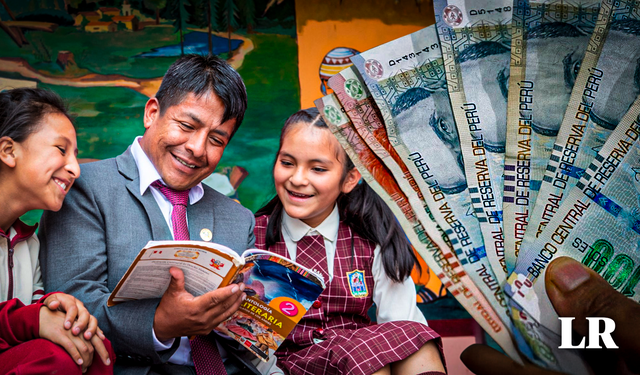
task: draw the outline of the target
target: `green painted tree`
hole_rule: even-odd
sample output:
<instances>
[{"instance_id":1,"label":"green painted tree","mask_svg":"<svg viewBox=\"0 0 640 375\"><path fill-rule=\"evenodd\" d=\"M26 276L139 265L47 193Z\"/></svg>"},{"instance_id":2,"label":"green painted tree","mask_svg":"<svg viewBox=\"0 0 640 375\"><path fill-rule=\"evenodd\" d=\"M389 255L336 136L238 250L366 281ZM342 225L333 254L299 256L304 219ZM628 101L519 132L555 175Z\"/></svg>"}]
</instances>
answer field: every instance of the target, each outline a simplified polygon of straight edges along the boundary
<instances>
[{"instance_id":1,"label":"green painted tree","mask_svg":"<svg viewBox=\"0 0 640 375\"><path fill-rule=\"evenodd\" d=\"M228 56L231 57L231 32L239 27L238 20L238 9L236 4L234 0L222 0L223 10L223 14L222 23L223 29L226 29L228 33Z\"/></svg>"},{"instance_id":2,"label":"green painted tree","mask_svg":"<svg viewBox=\"0 0 640 375\"><path fill-rule=\"evenodd\" d=\"M212 39L212 32L216 32L220 30L220 26L218 20L218 0L205 0L207 9L208 37L208 46L209 54L212 55L213 53L212 44L213 46Z\"/></svg>"},{"instance_id":3,"label":"green painted tree","mask_svg":"<svg viewBox=\"0 0 640 375\"><path fill-rule=\"evenodd\" d=\"M144 5L148 8L155 11L155 24L158 25L160 21L160 9L165 8L167 4L167 0L144 0Z\"/></svg>"},{"instance_id":4,"label":"green painted tree","mask_svg":"<svg viewBox=\"0 0 640 375\"><path fill-rule=\"evenodd\" d=\"M248 33L253 33L255 24L256 24L256 20L255 13L256 13L254 0L242 0L242 14L245 25Z\"/></svg>"},{"instance_id":5,"label":"green painted tree","mask_svg":"<svg viewBox=\"0 0 640 375\"><path fill-rule=\"evenodd\" d=\"M188 0L173 0L171 6L172 4L171 14L175 19L173 25L175 27L174 32L179 31L180 35L181 55L184 55L184 33L187 28L187 22L189 15L187 11L186 7L190 5Z\"/></svg>"}]
</instances>

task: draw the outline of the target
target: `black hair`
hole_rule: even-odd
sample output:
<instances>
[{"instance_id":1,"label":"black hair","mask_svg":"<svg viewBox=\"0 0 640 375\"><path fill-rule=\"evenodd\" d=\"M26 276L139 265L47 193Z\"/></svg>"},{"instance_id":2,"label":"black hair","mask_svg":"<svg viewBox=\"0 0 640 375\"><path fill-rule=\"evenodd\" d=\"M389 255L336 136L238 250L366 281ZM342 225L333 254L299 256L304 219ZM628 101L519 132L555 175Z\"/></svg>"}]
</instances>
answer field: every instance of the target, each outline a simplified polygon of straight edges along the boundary
<instances>
[{"instance_id":1,"label":"black hair","mask_svg":"<svg viewBox=\"0 0 640 375\"><path fill-rule=\"evenodd\" d=\"M155 96L158 101L161 115L170 107L181 103L190 92L197 97L213 92L222 102L224 106L224 112L221 124L233 119L237 120L231 136L235 133L241 124L247 107L247 97L245 85L239 74L225 61L213 55L204 56L195 54L189 54L180 58L171 65L165 74L159 89Z\"/></svg>"},{"instance_id":2,"label":"black hair","mask_svg":"<svg viewBox=\"0 0 640 375\"><path fill-rule=\"evenodd\" d=\"M51 113L58 113L64 115L73 123L72 119L69 114L65 102L55 93L48 90L36 88L17 88L0 92L0 138L6 136L19 143L24 141L32 134L38 131L41 127L44 116Z\"/></svg>"},{"instance_id":3,"label":"black hair","mask_svg":"<svg viewBox=\"0 0 640 375\"><path fill-rule=\"evenodd\" d=\"M385 271L389 278L396 282L402 282L409 277L414 265L419 265L413 250L395 217L387 205L369 186L366 182L362 181L348 194L340 194L337 201L340 219L362 238L374 242L380 246L380 253ZM277 194L271 201L257 211L255 216L270 215L266 231L266 241L265 246L268 248L280 240L283 206ZM316 108L309 108L297 112L287 119L282 129L279 150L282 146L284 137L290 129L292 124L303 123L329 130L326 124ZM355 166L349 157L342 150L343 168L342 185L348 174Z\"/></svg>"}]
</instances>

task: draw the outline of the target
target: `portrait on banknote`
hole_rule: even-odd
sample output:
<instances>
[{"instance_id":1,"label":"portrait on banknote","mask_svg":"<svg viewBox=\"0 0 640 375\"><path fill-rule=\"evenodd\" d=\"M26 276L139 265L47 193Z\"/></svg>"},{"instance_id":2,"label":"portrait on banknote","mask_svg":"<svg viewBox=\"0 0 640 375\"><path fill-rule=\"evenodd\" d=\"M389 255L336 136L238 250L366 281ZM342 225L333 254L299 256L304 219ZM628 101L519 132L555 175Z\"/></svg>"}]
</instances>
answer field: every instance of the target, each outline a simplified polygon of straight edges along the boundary
<instances>
[{"instance_id":1,"label":"portrait on banknote","mask_svg":"<svg viewBox=\"0 0 640 375\"><path fill-rule=\"evenodd\" d=\"M531 27L525 33L526 44L527 80L533 81L535 85L533 92L533 121L531 125L534 132L546 136L556 136L560 128L566 107L557 103L568 103L574 83L577 76L590 34L571 24L563 22L550 22Z\"/></svg>"},{"instance_id":2,"label":"portrait on banknote","mask_svg":"<svg viewBox=\"0 0 640 375\"><path fill-rule=\"evenodd\" d=\"M485 150L494 153L505 153L506 123L510 48L498 42L484 41L469 46L458 54L457 59L462 71L465 96L468 103L474 103L476 107L481 109L483 117L482 132Z\"/></svg>"},{"instance_id":3,"label":"portrait on banknote","mask_svg":"<svg viewBox=\"0 0 640 375\"><path fill-rule=\"evenodd\" d=\"M467 186L462 156L458 134L455 124L447 90L439 81L430 89L419 87L411 88L400 94L392 109L392 114L397 121L400 137L408 145L409 149L419 149L428 150L432 157L430 158L431 168L438 171L438 182L442 191L448 194L455 194L466 190ZM409 145L414 141L417 146Z\"/></svg>"}]
</instances>

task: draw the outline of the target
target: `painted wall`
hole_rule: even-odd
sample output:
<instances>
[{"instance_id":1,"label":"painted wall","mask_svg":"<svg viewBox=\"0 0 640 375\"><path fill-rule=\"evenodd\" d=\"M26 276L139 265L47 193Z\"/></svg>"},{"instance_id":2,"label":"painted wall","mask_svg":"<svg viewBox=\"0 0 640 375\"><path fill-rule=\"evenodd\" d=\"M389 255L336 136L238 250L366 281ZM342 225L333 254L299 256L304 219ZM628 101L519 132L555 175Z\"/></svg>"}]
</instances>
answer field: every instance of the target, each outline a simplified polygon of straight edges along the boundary
<instances>
[{"instance_id":1,"label":"painted wall","mask_svg":"<svg viewBox=\"0 0 640 375\"><path fill-rule=\"evenodd\" d=\"M313 105L313 101L323 95L321 88L320 69L326 55L335 48L346 47L361 52L421 29L435 23L431 1L407 1L379 0L358 1L352 0L296 0L296 16L301 107L305 108Z\"/></svg>"},{"instance_id":2,"label":"painted wall","mask_svg":"<svg viewBox=\"0 0 640 375\"><path fill-rule=\"evenodd\" d=\"M319 72L327 53L341 46L363 51L435 23L430 2L382 0L190 0L188 6L184 0L5 0L6 6L0 4L0 90L13 87L34 86L51 89L67 100L76 119L80 159L103 159L120 155L143 130L142 118L145 102L157 91L166 68L182 53L209 53L208 25L213 29L211 51L228 61L242 76L247 87L249 106L242 126L227 148L218 168L219 172L228 171L231 166L240 166L249 172L234 195L247 207L255 211L275 195L271 173L281 127L287 117L299 109L312 106L314 100L323 95ZM445 293L440 282L423 264L424 273L413 275L419 286L419 301L428 301ZM27 214L26 221L37 222L40 212ZM324 63L325 72L337 71L335 65ZM208 4L215 5L211 13L214 17L207 17Z\"/></svg>"}]
</instances>

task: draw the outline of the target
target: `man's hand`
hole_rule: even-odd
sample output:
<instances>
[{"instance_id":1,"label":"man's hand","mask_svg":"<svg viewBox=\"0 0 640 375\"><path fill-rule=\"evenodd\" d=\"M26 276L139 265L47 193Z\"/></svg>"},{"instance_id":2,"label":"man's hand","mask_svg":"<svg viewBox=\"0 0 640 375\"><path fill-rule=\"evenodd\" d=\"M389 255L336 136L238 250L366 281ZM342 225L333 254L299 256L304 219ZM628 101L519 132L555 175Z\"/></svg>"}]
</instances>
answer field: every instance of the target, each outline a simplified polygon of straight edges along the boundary
<instances>
[{"instance_id":1,"label":"man's hand","mask_svg":"<svg viewBox=\"0 0 640 375\"><path fill-rule=\"evenodd\" d=\"M63 323L67 317L63 312L48 309L43 307L39 313L39 334L40 338L46 339L64 348L78 365L80 365L83 373L91 366L94 355L94 350L100 357L107 367L110 363L109 354L102 341L99 335L94 335L90 340L86 340L82 335L76 336L69 330L64 328ZM101 336L102 332L96 327Z\"/></svg>"},{"instance_id":2,"label":"man's hand","mask_svg":"<svg viewBox=\"0 0 640 375\"><path fill-rule=\"evenodd\" d=\"M98 329L97 319L90 314L82 302L69 294L61 293L54 293L45 299L44 305L53 311L61 311L66 313L64 324L64 329L70 329L74 335L78 335L83 331L85 340L90 340L97 332L101 339L105 339L104 335Z\"/></svg>"},{"instance_id":3,"label":"man's hand","mask_svg":"<svg viewBox=\"0 0 640 375\"><path fill-rule=\"evenodd\" d=\"M163 341L182 336L207 335L220 323L233 314L238 308L246 296L243 292L244 284L235 284L220 288L197 297L195 297L185 290L184 275L182 271L175 267L170 267L170 272L172 279L159 304L155 313L153 329L158 340Z\"/></svg>"},{"instance_id":4,"label":"man's hand","mask_svg":"<svg viewBox=\"0 0 640 375\"><path fill-rule=\"evenodd\" d=\"M557 313L562 317L576 317L573 326L579 335L587 336L588 324L586 317L607 317L616 321L616 329L611 335L620 349L616 350L588 350L586 357L596 374L627 374L640 372L640 341L637 334L640 323L640 305L616 291L601 277L597 273L571 258L561 257L551 263L546 273L545 284L547 293ZM489 374L548 375L560 373L539 368L531 364L522 367L507 357L484 345L472 345L461 354L461 359L468 368L477 375Z\"/></svg>"}]
</instances>

